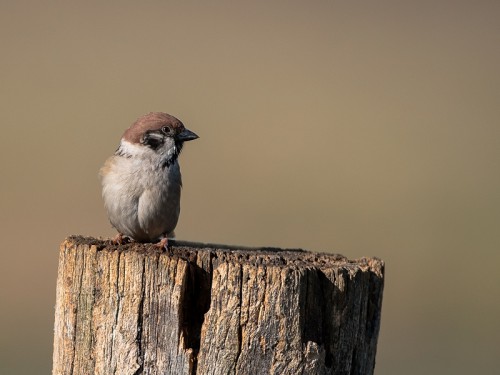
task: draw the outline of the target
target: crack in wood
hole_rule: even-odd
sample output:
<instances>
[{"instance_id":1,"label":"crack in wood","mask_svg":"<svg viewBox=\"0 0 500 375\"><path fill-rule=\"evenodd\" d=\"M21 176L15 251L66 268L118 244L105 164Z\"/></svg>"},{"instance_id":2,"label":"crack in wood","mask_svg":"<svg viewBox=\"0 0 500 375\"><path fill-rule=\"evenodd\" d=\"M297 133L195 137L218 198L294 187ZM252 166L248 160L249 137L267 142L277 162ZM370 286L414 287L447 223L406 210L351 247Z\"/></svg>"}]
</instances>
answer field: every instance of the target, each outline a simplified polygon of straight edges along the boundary
<instances>
[{"instance_id":1,"label":"crack in wood","mask_svg":"<svg viewBox=\"0 0 500 375\"><path fill-rule=\"evenodd\" d=\"M192 349L192 374L196 374L197 366L197 358L200 347L201 331L204 320L204 315L210 309L211 289L211 274L201 267L196 264L196 259L189 261L187 270L188 274L182 287L179 303L181 307L179 321L185 350Z\"/></svg>"},{"instance_id":2,"label":"crack in wood","mask_svg":"<svg viewBox=\"0 0 500 375\"><path fill-rule=\"evenodd\" d=\"M142 334L143 336L143 321L144 317L143 310L144 312L145 290L145 275L146 277L145 268L145 259L143 259L142 264L142 277L140 299L139 306L139 310L137 316L137 333L136 340L138 348L138 361L139 367L133 375L138 375L142 374L144 367L144 356L145 358L144 348L142 344L143 339Z\"/></svg>"}]
</instances>

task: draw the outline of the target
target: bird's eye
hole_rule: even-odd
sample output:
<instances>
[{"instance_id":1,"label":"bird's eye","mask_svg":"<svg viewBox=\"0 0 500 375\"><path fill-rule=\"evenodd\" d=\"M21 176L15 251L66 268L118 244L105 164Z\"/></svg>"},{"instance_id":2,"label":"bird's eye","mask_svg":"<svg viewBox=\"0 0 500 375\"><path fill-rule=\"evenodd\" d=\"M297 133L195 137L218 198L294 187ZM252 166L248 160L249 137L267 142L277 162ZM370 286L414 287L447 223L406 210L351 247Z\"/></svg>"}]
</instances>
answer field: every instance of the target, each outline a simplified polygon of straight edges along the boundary
<instances>
[{"instance_id":1,"label":"bird's eye","mask_svg":"<svg viewBox=\"0 0 500 375\"><path fill-rule=\"evenodd\" d=\"M162 132L165 134L169 134L171 131L171 129L167 126L165 126L161 128Z\"/></svg>"}]
</instances>

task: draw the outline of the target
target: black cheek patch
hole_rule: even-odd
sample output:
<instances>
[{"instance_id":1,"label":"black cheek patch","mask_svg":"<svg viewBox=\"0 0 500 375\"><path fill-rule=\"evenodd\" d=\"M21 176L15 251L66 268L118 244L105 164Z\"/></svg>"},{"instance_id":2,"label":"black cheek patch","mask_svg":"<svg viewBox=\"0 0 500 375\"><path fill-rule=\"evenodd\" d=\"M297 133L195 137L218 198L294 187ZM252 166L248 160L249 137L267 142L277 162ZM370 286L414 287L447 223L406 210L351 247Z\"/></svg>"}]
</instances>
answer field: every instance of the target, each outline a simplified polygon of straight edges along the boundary
<instances>
[{"instance_id":1,"label":"black cheek patch","mask_svg":"<svg viewBox=\"0 0 500 375\"><path fill-rule=\"evenodd\" d=\"M147 132L143 136L141 140L141 143L153 149L154 150L158 149L163 143L163 138L151 133Z\"/></svg>"}]
</instances>

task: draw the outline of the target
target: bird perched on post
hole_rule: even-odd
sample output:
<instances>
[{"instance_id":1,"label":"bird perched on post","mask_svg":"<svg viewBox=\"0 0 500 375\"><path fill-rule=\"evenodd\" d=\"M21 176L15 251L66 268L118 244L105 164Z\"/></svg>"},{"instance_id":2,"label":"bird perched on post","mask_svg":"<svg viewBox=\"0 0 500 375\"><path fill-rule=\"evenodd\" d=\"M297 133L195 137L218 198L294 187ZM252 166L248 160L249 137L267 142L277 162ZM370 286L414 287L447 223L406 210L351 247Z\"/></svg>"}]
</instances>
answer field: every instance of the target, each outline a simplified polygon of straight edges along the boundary
<instances>
[{"instance_id":1,"label":"bird perched on post","mask_svg":"<svg viewBox=\"0 0 500 375\"><path fill-rule=\"evenodd\" d=\"M173 237L180 211L180 199L182 182L178 158L185 142L199 138L195 133L185 128L182 122L169 114L161 112L152 112L139 118L126 130L114 155L107 159L100 171L102 186L102 194L110 222L119 231L114 241L120 244L124 235L138 242L157 242L160 247L166 246L168 237Z\"/></svg>"}]
</instances>

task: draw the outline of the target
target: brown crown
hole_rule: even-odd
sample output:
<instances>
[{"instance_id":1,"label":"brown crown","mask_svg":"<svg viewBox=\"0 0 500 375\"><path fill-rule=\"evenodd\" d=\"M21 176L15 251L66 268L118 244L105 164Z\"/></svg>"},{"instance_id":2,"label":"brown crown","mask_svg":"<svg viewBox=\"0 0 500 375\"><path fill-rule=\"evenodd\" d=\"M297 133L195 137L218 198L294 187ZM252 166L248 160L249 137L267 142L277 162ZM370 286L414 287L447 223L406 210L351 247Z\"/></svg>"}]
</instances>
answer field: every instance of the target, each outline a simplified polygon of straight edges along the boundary
<instances>
[{"instance_id":1,"label":"brown crown","mask_svg":"<svg viewBox=\"0 0 500 375\"><path fill-rule=\"evenodd\" d=\"M184 130L184 126L182 122L173 116L163 112L151 112L137 119L124 133L122 138L132 143L140 143L141 138L144 133L149 130L156 130L160 129L164 126L170 126L174 131L177 134Z\"/></svg>"}]
</instances>

